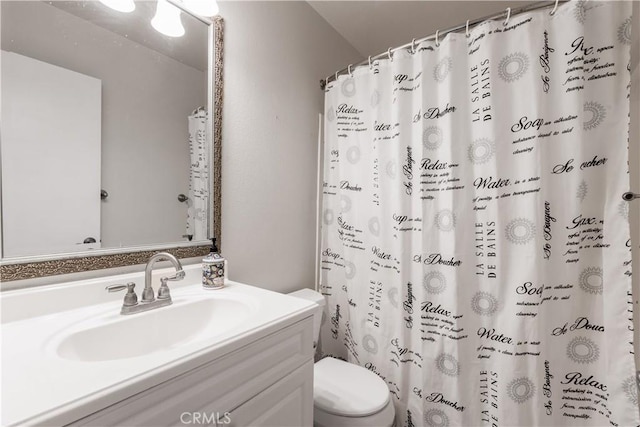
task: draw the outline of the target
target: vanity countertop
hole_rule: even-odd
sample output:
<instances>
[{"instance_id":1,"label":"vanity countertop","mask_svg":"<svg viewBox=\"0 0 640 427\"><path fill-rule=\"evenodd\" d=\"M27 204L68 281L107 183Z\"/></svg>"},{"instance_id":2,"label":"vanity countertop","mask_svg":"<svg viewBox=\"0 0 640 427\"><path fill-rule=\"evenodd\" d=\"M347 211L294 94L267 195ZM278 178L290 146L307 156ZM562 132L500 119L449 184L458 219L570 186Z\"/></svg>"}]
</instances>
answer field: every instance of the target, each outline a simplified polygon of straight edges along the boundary
<instances>
[{"instance_id":1,"label":"vanity countertop","mask_svg":"<svg viewBox=\"0 0 640 427\"><path fill-rule=\"evenodd\" d=\"M314 306L311 302L251 286L229 281L224 289L212 291L202 289L199 280L199 265L185 266L187 277L181 282L172 283L173 305L129 316L119 315L123 294L108 294L103 290L106 285L136 280L139 293L143 282L142 272L90 280L82 283L76 282L2 293L0 299L3 308L2 339L2 426L33 425L62 425L72 422L186 372L312 315ZM174 308L164 313L175 313L175 308L207 298L215 299L217 304L233 301L248 307L248 314L234 325L222 324L218 331L210 325L206 326L207 333L147 354L88 361L65 357L60 354L60 343L71 333L102 324L116 324L137 317L136 322L149 321L149 328L153 330L153 320L163 315L162 310ZM109 335L108 346L121 346L122 337ZM20 315L19 306L29 307L30 301L34 304ZM95 304L102 295L107 302ZM56 310L59 301L63 311Z\"/></svg>"}]
</instances>

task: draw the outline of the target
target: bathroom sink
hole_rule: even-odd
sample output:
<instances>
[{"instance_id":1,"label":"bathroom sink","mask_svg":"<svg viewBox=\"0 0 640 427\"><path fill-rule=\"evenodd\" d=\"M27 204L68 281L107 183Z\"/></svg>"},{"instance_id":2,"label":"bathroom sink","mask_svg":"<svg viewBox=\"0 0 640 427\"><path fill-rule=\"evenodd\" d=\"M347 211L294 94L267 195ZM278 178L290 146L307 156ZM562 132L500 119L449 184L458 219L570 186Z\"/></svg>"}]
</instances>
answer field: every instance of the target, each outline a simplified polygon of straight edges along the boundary
<instances>
[{"instance_id":1,"label":"bathroom sink","mask_svg":"<svg viewBox=\"0 0 640 427\"><path fill-rule=\"evenodd\" d=\"M203 290L201 282L202 270L200 264L184 265L185 279L171 284L172 305L130 315L120 315L124 295L105 292L105 287L115 284L135 282L140 290L144 282L144 273L137 272L76 281L0 293L2 320L0 355L2 378L0 425L10 427L30 425L69 425L162 384L166 384L200 368L298 323L309 316L313 308L311 302L228 280L221 290ZM289 342L273 355L256 355L258 359L283 356L301 349L303 342ZM200 395L213 399L214 392L189 397L189 404L200 404ZM156 281L173 273L173 268L156 270ZM128 419L116 425L132 425ZM146 425L161 425L157 420ZM102 422L89 425L108 425Z\"/></svg>"},{"instance_id":2,"label":"bathroom sink","mask_svg":"<svg viewBox=\"0 0 640 427\"><path fill-rule=\"evenodd\" d=\"M235 328L250 316L253 310L251 302L216 296L198 299L190 298L175 299L172 305L142 313L129 315L112 315L92 318L61 332L54 345L55 352L63 359L86 362L104 361L145 356L155 352L165 351L184 346L225 333L231 328Z\"/></svg>"}]
</instances>

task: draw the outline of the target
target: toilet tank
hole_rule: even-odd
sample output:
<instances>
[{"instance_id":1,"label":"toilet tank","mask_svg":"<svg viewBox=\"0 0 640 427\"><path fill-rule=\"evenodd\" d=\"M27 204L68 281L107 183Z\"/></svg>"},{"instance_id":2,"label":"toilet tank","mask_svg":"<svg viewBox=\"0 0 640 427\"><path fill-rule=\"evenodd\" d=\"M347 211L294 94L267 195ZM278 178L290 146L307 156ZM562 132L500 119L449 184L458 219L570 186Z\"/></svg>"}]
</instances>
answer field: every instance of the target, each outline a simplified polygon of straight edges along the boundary
<instances>
[{"instance_id":1,"label":"toilet tank","mask_svg":"<svg viewBox=\"0 0 640 427\"><path fill-rule=\"evenodd\" d=\"M314 348L316 347L319 339L320 328L325 304L325 299L323 295L313 290L309 289L303 289L291 293L288 295L295 297L315 302L318 306L314 313L314 321L313 319L314 329L313 331L314 335Z\"/></svg>"}]
</instances>

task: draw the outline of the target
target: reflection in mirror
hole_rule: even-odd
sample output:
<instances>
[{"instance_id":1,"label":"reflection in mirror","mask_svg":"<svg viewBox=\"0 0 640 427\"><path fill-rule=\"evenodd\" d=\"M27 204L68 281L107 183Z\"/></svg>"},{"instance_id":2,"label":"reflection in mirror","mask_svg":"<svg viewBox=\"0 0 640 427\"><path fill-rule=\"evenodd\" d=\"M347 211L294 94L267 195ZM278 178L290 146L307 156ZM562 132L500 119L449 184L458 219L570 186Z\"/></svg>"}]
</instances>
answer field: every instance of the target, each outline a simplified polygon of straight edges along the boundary
<instances>
[{"instance_id":1,"label":"reflection in mirror","mask_svg":"<svg viewBox=\"0 0 640 427\"><path fill-rule=\"evenodd\" d=\"M1 1L1 87L2 157L2 256L6 258L206 240L210 235L209 213L210 127L208 120L208 25L185 13L180 14L185 33L181 38L168 37L154 30L150 23L155 13L156 1L135 1L136 9L130 13L117 12L96 1Z\"/></svg>"}]
</instances>

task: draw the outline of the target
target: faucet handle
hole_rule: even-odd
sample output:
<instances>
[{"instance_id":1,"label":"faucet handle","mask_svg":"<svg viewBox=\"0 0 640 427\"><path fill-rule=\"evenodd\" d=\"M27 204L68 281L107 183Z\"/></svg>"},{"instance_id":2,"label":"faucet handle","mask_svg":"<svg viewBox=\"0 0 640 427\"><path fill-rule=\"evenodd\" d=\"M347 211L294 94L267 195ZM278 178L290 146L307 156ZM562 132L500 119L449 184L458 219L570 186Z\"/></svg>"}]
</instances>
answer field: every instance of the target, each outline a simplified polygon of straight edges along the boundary
<instances>
[{"instance_id":1,"label":"faucet handle","mask_svg":"<svg viewBox=\"0 0 640 427\"><path fill-rule=\"evenodd\" d=\"M128 282L126 286L121 284L113 285L106 286L105 289L109 292L115 292L127 289L127 292L124 298L123 306L133 306L137 305L138 301L137 300L137 296L135 292L135 282Z\"/></svg>"},{"instance_id":2,"label":"faucet handle","mask_svg":"<svg viewBox=\"0 0 640 427\"><path fill-rule=\"evenodd\" d=\"M164 277L160 279L161 283L161 285L158 291L158 295L157 298L158 300L171 299L170 294L170 290L167 284L167 280L177 280L179 279Z\"/></svg>"},{"instance_id":3,"label":"faucet handle","mask_svg":"<svg viewBox=\"0 0 640 427\"><path fill-rule=\"evenodd\" d=\"M105 287L105 291L106 290L110 293L120 291L128 288L127 287L127 286L119 284L115 285L109 285Z\"/></svg>"}]
</instances>

